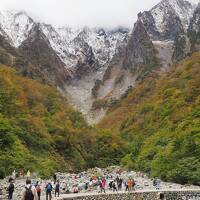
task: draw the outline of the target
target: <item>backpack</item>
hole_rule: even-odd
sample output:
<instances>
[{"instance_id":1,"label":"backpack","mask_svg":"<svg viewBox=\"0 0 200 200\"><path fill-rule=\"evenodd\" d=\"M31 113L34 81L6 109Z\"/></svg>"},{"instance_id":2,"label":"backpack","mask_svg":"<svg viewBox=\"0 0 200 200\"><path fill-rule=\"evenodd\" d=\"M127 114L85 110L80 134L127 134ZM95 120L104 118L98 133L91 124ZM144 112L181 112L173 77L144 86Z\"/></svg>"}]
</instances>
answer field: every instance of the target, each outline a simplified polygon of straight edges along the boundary
<instances>
[{"instance_id":1,"label":"backpack","mask_svg":"<svg viewBox=\"0 0 200 200\"><path fill-rule=\"evenodd\" d=\"M30 188L25 187L26 191L25 193L25 197L24 200L34 200L34 196L32 190L31 191L32 186L28 187Z\"/></svg>"},{"instance_id":2,"label":"backpack","mask_svg":"<svg viewBox=\"0 0 200 200\"><path fill-rule=\"evenodd\" d=\"M52 188L51 184L49 183L47 186L47 191L50 192L51 192Z\"/></svg>"}]
</instances>

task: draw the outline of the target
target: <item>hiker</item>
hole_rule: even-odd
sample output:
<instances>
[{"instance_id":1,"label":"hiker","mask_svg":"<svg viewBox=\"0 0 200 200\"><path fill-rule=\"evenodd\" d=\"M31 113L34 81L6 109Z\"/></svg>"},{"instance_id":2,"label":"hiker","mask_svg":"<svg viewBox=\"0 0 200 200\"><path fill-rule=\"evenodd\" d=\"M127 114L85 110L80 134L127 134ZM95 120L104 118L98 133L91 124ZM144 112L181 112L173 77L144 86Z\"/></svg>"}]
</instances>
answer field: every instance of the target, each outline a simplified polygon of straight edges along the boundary
<instances>
[{"instance_id":1,"label":"hiker","mask_svg":"<svg viewBox=\"0 0 200 200\"><path fill-rule=\"evenodd\" d=\"M38 200L38 197L37 192L35 188L31 183L31 181L32 180L28 179L26 181L25 191L24 189L22 200Z\"/></svg>"},{"instance_id":2,"label":"hiker","mask_svg":"<svg viewBox=\"0 0 200 200\"><path fill-rule=\"evenodd\" d=\"M70 192L70 187L69 183L66 183L66 187L65 191L66 189L66 194L69 194Z\"/></svg>"},{"instance_id":3,"label":"hiker","mask_svg":"<svg viewBox=\"0 0 200 200\"><path fill-rule=\"evenodd\" d=\"M119 176L118 175L116 179L115 179L118 185L120 178L119 180Z\"/></svg>"},{"instance_id":4,"label":"hiker","mask_svg":"<svg viewBox=\"0 0 200 200\"><path fill-rule=\"evenodd\" d=\"M55 184L56 184L57 178L56 174L54 173L53 177L54 183Z\"/></svg>"},{"instance_id":5,"label":"hiker","mask_svg":"<svg viewBox=\"0 0 200 200\"><path fill-rule=\"evenodd\" d=\"M128 181L126 181L124 182L125 190L126 191L130 190L128 188Z\"/></svg>"},{"instance_id":6,"label":"hiker","mask_svg":"<svg viewBox=\"0 0 200 200\"><path fill-rule=\"evenodd\" d=\"M118 190L122 190L122 185L123 181L121 177L118 182Z\"/></svg>"},{"instance_id":7,"label":"hiker","mask_svg":"<svg viewBox=\"0 0 200 200\"><path fill-rule=\"evenodd\" d=\"M15 189L14 185L14 181L11 177L9 180L9 187L7 189L8 195L8 199L11 200L12 200L13 195L14 191L14 187Z\"/></svg>"},{"instance_id":8,"label":"hiker","mask_svg":"<svg viewBox=\"0 0 200 200\"><path fill-rule=\"evenodd\" d=\"M21 169L19 174L21 178L22 176L24 179L24 171L25 170Z\"/></svg>"},{"instance_id":9,"label":"hiker","mask_svg":"<svg viewBox=\"0 0 200 200\"><path fill-rule=\"evenodd\" d=\"M37 181L36 186L37 196L38 194L38 200L42 199L41 198L41 185L39 181Z\"/></svg>"},{"instance_id":10,"label":"hiker","mask_svg":"<svg viewBox=\"0 0 200 200\"><path fill-rule=\"evenodd\" d=\"M57 193L59 198L60 190L60 184L58 180L55 187L55 197L56 197Z\"/></svg>"},{"instance_id":11,"label":"hiker","mask_svg":"<svg viewBox=\"0 0 200 200\"><path fill-rule=\"evenodd\" d=\"M156 187L156 181L157 183L156 179L153 179L153 186Z\"/></svg>"},{"instance_id":12,"label":"hiker","mask_svg":"<svg viewBox=\"0 0 200 200\"><path fill-rule=\"evenodd\" d=\"M136 184L134 179L132 179L132 190L135 190L135 186Z\"/></svg>"},{"instance_id":13,"label":"hiker","mask_svg":"<svg viewBox=\"0 0 200 200\"><path fill-rule=\"evenodd\" d=\"M156 182L156 190L159 190L160 188L160 181L157 177Z\"/></svg>"},{"instance_id":14,"label":"hiker","mask_svg":"<svg viewBox=\"0 0 200 200\"><path fill-rule=\"evenodd\" d=\"M106 184L106 180L104 178L101 183L101 192L104 192L105 194Z\"/></svg>"},{"instance_id":15,"label":"hiker","mask_svg":"<svg viewBox=\"0 0 200 200\"><path fill-rule=\"evenodd\" d=\"M112 184L113 192L117 191L115 192L119 191L117 189L117 185L115 181L114 180Z\"/></svg>"},{"instance_id":16,"label":"hiker","mask_svg":"<svg viewBox=\"0 0 200 200\"><path fill-rule=\"evenodd\" d=\"M12 173L12 177L15 181L16 177L16 173L15 169Z\"/></svg>"},{"instance_id":17,"label":"hiker","mask_svg":"<svg viewBox=\"0 0 200 200\"><path fill-rule=\"evenodd\" d=\"M156 177L153 181L153 185L157 191L158 190L160 189L160 185L161 181Z\"/></svg>"},{"instance_id":18,"label":"hiker","mask_svg":"<svg viewBox=\"0 0 200 200\"><path fill-rule=\"evenodd\" d=\"M129 178L128 183L128 191L132 191L132 180L133 179Z\"/></svg>"},{"instance_id":19,"label":"hiker","mask_svg":"<svg viewBox=\"0 0 200 200\"><path fill-rule=\"evenodd\" d=\"M28 169L27 174L27 179L29 179L31 175L30 171Z\"/></svg>"},{"instance_id":20,"label":"hiker","mask_svg":"<svg viewBox=\"0 0 200 200\"><path fill-rule=\"evenodd\" d=\"M78 185L74 185L73 188L73 193L78 193L79 192L78 187Z\"/></svg>"},{"instance_id":21,"label":"hiker","mask_svg":"<svg viewBox=\"0 0 200 200\"><path fill-rule=\"evenodd\" d=\"M51 183L49 181L46 186L46 200L49 200L47 199L51 200L52 198L52 190L53 188Z\"/></svg>"},{"instance_id":22,"label":"hiker","mask_svg":"<svg viewBox=\"0 0 200 200\"><path fill-rule=\"evenodd\" d=\"M112 185L113 181L110 181L109 184L109 190L112 190Z\"/></svg>"},{"instance_id":23,"label":"hiker","mask_svg":"<svg viewBox=\"0 0 200 200\"><path fill-rule=\"evenodd\" d=\"M102 183L100 179L98 179L97 184L97 190L99 194L102 190Z\"/></svg>"},{"instance_id":24,"label":"hiker","mask_svg":"<svg viewBox=\"0 0 200 200\"><path fill-rule=\"evenodd\" d=\"M89 185L88 181L86 184L85 182L85 192L86 190L87 192Z\"/></svg>"}]
</instances>

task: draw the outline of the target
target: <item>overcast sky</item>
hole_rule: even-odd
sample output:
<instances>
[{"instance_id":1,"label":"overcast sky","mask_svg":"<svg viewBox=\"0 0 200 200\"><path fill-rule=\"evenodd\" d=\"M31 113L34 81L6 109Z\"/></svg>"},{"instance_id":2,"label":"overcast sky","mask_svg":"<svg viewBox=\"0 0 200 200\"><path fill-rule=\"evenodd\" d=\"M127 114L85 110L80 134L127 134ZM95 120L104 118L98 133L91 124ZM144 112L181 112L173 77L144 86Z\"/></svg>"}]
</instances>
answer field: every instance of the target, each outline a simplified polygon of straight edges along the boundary
<instances>
[{"instance_id":1,"label":"overcast sky","mask_svg":"<svg viewBox=\"0 0 200 200\"><path fill-rule=\"evenodd\" d=\"M60 26L62 25L79 26L87 25L88 26L115 26L122 25L132 27L137 17L138 12L150 9L153 6L161 0L0 0L0 10L13 9L20 10L24 10L28 12L33 18L39 21L43 21L49 23ZM200 1L198 0L189 0L192 1Z\"/></svg>"}]
</instances>

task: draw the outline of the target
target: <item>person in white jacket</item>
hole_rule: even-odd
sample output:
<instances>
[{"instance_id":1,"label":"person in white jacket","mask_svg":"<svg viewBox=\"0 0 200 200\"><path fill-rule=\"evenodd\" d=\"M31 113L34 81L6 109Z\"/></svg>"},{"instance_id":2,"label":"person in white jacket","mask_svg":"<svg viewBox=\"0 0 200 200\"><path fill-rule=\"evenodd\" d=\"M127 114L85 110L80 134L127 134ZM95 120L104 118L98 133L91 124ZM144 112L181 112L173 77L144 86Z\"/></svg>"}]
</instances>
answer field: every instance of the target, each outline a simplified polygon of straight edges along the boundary
<instances>
[{"instance_id":1,"label":"person in white jacket","mask_svg":"<svg viewBox=\"0 0 200 200\"><path fill-rule=\"evenodd\" d=\"M31 185L31 180L29 179L26 180L26 185L24 191L23 190L23 195L22 200L38 200L38 197L37 192L35 186Z\"/></svg>"}]
</instances>

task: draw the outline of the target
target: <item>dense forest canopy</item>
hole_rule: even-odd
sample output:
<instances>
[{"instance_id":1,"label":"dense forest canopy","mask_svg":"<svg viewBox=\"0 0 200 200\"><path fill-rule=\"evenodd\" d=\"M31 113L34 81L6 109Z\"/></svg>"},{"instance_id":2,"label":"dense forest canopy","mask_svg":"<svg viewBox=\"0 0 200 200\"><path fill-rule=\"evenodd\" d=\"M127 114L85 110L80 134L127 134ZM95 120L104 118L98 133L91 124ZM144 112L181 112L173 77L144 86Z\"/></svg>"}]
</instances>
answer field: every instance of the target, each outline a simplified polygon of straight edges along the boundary
<instances>
[{"instance_id":1,"label":"dense forest canopy","mask_svg":"<svg viewBox=\"0 0 200 200\"><path fill-rule=\"evenodd\" d=\"M127 168L143 171L148 173L154 177L159 177L164 180L182 183L187 183L200 184L200 96L200 53L196 53L191 57L172 67L170 71L161 75L156 75L146 79L143 83L139 84L133 89L114 106L110 109L105 117L102 121L99 126L104 128L108 128L112 130L122 138L125 144L125 155L121 160L121 164Z\"/></svg>"}]
</instances>

